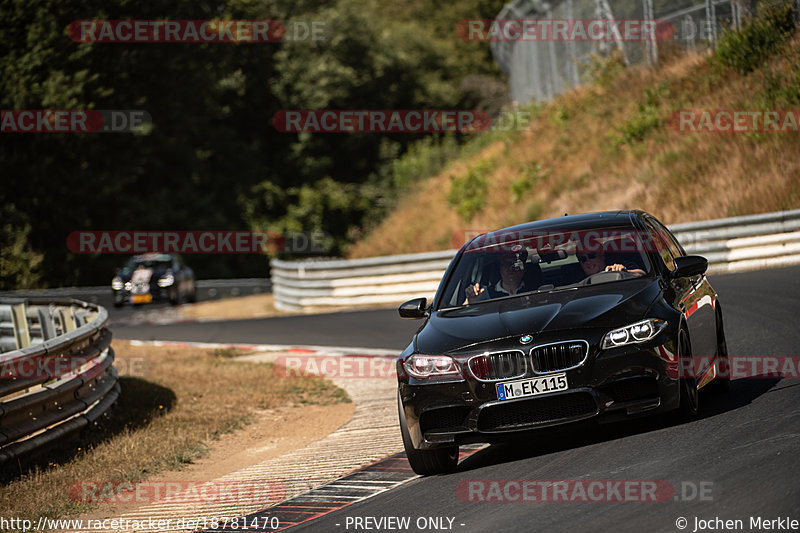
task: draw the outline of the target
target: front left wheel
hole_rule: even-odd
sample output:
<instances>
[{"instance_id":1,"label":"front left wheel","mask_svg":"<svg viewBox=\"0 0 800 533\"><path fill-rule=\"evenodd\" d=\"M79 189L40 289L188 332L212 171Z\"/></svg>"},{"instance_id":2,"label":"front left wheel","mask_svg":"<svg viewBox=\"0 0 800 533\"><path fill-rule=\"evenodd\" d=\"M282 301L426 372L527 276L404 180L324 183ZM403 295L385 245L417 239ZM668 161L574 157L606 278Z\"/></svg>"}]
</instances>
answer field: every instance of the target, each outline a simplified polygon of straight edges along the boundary
<instances>
[{"instance_id":1,"label":"front left wheel","mask_svg":"<svg viewBox=\"0 0 800 533\"><path fill-rule=\"evenodd\" d=\"M450 473L455 471L457 467L459 454L459 447L455 446L425 450L418 450L414 446L409 433L402 404L398 393L398 410L401 433L405 451L410 465L413 471L420 475L425 476Z\"/></svg>"}]
</instances>

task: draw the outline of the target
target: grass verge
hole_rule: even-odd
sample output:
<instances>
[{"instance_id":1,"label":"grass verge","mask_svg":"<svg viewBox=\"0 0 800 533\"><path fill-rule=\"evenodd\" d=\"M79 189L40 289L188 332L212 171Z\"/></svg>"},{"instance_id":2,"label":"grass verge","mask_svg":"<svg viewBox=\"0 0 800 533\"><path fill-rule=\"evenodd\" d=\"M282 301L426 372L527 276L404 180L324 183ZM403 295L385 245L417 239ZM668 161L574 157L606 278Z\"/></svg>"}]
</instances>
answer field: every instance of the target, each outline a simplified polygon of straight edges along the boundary
<instances>
[{"instance_id":1,"label":"grass verge","mask_svg":"<svg viewBox=\"0 0 800 533\"><path fill-rule=\"evenodd\" d=\"M276 309L274 304L275 298L273 294L258 294L201 302L181 307L181 314L186 317L198 319L240 319L261 317L278 316L287 314Z\"/></svg>"},{"instance_id":2,"label":"grass verge","mask_svg":"<svg viewBox=\"0 0 800 533\"><path fill-rule=\"evenodd\" d=\"M82 480L140 481L163 471L181 469L206 453L211 443L221 435L243 427L253 420L254 410L313 404L325 405L351 401L345 392L324 379L281 379L270 364L254 364L231 361L230 353L189 348L131 346L124 342L114 342L118 368L123 369L121 398L108 419L82 435L80 440L67 442L24 465L5 465L0 493L0 516L28 519L36 523L40 516L55 518L79 514L91 508L70 500L69 485Z\"/></svg>"}]
</instances>

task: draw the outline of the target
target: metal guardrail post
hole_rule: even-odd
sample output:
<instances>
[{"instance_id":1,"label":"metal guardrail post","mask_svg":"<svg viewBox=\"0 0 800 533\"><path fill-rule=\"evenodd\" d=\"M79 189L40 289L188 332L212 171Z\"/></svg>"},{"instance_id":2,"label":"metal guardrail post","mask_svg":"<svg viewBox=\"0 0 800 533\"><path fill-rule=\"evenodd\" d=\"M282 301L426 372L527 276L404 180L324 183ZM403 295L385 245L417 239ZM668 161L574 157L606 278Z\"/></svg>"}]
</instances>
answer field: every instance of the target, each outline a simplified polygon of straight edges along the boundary
<instances>
[{"instance_id":1,"label":"metal guardrail post","mask_svg":"<svg viewBox=\"0 0 800 533\"><path fill-rule=\"evenodd\" d=\"M25 303L11 305L11 315L17 349L27 348L31 344L30 333L26 313L26 308Z\"/></svg>"},{"instance_id":2,"label":"metal guardrail post","mask_svg":"<svg viewBox=\"0 0 800 533\"><path fill-rule=\"evenodd\" d=\"M42 332L43 341L47 341L56 337L56 333L55 326L51 317L49 308L47 312L42 309L37 310L38 317Z\"/></svg>"},{"instance_id":3,"label":"metal guardrail post","mask_svg":"<svg viewBox=\"0 0 800 533\"><path fill-rule=\"evenodd\" d=\"M71 307L68 307L63 309L59 309L58 314L61 326L62 331L66 333L74 331L76 327L73 311Z\"/></svg>"}]
</instances>

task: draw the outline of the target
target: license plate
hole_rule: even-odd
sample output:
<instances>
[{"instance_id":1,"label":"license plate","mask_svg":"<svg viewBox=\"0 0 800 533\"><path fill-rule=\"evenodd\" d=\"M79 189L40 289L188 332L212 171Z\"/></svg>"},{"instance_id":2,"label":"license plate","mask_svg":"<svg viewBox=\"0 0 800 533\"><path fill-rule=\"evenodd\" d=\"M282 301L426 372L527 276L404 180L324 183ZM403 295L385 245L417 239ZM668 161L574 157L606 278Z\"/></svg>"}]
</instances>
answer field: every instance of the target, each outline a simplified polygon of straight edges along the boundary
<instances>
[{"instance_id":1,"label":"license plate","mask_svg":"<svg viewBox=\"0 0 800 533\"><path fill-rule=\"evenodd\" d=\"M152 294L142 294L140 295L132 295L131 298L131 303L135 304L144 303L148 303L152 301Z\"/></svg>"},{"instance_id":2,"label":"license plate","mask_svg":"<svg viewBox=\"0 0 800 533\"><path fill-rule=\"evenodd\" d=\"M544 377L533 378L500 383L496 384L497 395L499 400L507 400L544 394L560 391L567 390L568 386L567 378L565 372Z\"/></svg>"}]
</instances>

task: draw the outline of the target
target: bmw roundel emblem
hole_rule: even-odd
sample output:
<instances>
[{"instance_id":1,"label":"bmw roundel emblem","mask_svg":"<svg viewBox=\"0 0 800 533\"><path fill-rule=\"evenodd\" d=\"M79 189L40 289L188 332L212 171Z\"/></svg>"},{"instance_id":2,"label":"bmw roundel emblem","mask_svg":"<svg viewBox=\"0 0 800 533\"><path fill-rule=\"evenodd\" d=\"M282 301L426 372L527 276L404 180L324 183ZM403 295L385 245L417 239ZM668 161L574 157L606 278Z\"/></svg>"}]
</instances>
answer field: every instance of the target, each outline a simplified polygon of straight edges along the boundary
<instances>
[{"instance_id":1,"label":"bmw roundel emblem","mask_svg":"<svg viewBox=\"0 0 800 533\"><path fill-rule=\"evenodd\" d=\"M520 338L520 343L525 344L529 344L531 341L532 343L533 338L531 335L525 335Z\"/></svg>"}]
</instances>

